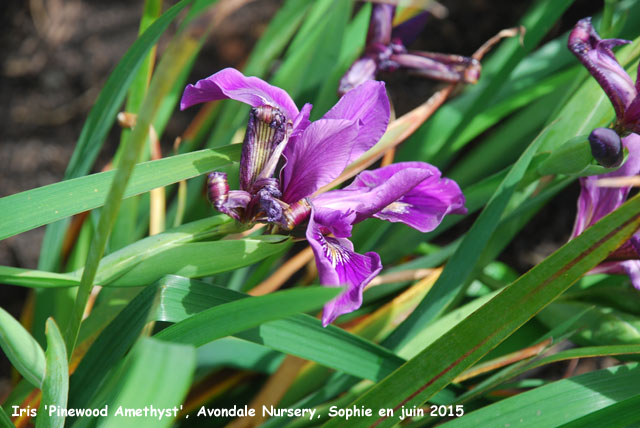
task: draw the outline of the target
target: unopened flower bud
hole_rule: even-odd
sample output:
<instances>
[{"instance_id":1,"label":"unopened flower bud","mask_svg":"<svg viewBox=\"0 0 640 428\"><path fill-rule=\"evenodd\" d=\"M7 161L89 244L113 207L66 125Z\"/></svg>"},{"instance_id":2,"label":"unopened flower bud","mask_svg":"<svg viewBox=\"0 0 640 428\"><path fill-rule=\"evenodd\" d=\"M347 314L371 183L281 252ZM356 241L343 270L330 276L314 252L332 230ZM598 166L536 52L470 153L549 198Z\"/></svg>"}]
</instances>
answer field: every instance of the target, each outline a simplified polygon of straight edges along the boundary
<instances>
[{"instance_id":1,"label":"unopened flower bud","mask_svg":"<svg viewBox=\"0 0 640 428\"><path fill-rule=\"evenodd\" d=\"M607 128L596 128L591 133L588 138L590 145L592 154L598 163L605 167L610 168L619 166L622 162L623 158L623 151L620 137L613 129Z\"/></svg>"}]
</instances>

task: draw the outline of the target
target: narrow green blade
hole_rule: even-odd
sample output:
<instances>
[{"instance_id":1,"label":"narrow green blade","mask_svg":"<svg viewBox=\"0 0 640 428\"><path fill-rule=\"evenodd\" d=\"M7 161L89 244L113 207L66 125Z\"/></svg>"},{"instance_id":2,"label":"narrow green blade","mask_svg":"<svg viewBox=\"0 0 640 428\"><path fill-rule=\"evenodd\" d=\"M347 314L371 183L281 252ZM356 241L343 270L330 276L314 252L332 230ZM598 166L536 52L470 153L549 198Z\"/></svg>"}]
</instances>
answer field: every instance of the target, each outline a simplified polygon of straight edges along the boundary
<instances>
[{"instance_id":1,"label":"narrow green blade","mask_svg":"<svg viewBox=\"0 0 640 428\"><path fill-rule=\"evenodd\" d=\"M254 329L239 333L235 336L266 346L284 353L298 356L363 379L380 380L405 362L387 349L332 325L323 328L319 319L303 314L297 314L286 318L265 323ZM163 321L178 322L211 307L240 299L248 298L246 294L241 293L195 280L173 276L167 276L161 280L161 295L157 318Z\"/></svg>"},{"instance_id":2,"label":"narrow green blade","mask_svg":"<svg viewBox=\"0 0 640 428\"><path fill-rule=\"evenodd\" d=\"M457 376L508 337L522 325L556 298L585 273L595 266L637 230L640 225L640 197L636 196L578 236L502 291L496 296L412 359L357 400L354 405L375 409L392 408L398 412L402 406L409 407L423 403L447 385ZM397 422L394 418L380 417L376 415L350 420L334 419L324 426L368 426L374 422L379 426L389 426Z\"/></svg>"},{"instance_id":3,"label":"narrow green blade","mask_svg":"<svg viewBox=\"0 0 640 428\"><path fill-rule=\"evenodd\" d=\"M108 416L100 418L98 426L105 428L145 428L168 427L172 425L182 407L182 403L191 384L195 368L195 349L191 346L168 343L144 337L137 344L102 391L102 397L107 398L100 402L98 409L108 405ZM136 415L136 409L143 409Z\"/></svg>"},{"instance_id":4,"label":"narrow green blade","mask_svg":"<svg viewBox=\"0 0 640 428\"><path fill-rule=\"evenodd\" d=\"M45 376L45 356L44 352L38 343L21 324L0 306L0 346L11 363L21 375L35 387L40 387Z\"/></svg>"},{"instance_id":5,"label":"narrow green blade","mask_svg":"<svg viewBox=\"0 0 640 428\"><path fill-rule=\"evenodd\" d=\"M55 411L51 411L53 406L56 409L66 409L68 396L69 382L69 370L67 362L67 354L63 337L54 320L49 318L46 324L46 335L48 344L46 352L46 373L42 387L42 396L36 420L36 428L64 428L65 416Z\"/></svg>"},{"instance_id":6,"label":"narrow green blade","mask_svg":"<svg viewBox=\"0 0 640 428\"><path fill-rule=\"evenodd\" d=\"M104 205L108 191L118 170L105 172L56 183L5 197L0 199L0 240L19 233ZM135 166L130 180L123 195L126 198L183 180L197 176L237 161L240 154L240 144L216 149L208 149L195 152L142 163Z\"/></svg>"},{"instance_id":7,"label":"narrow green blade","mask_svg":"<svg viewBox=\"0 0 640 428\"><path fill-rule=\"evenodd\" d=\"M296 289L281 291L257 297L237 300L207 309L181 321L161 331L155 337L162 340L200 346L222 337L228 336L276 319L287 317L296 313L319 309L325 303L338 295L343 290L339 288L323 287L309 287L302 289Z\"/></svg>"},{"instance_id":8,"label":"narrow green blade","mask_svg":"<svg viewBox=\"0 0 640 428\"><path fill-rule=\"evenodd\" d=\"M576 424L580 420L586 422L594 412L605 409L631 398L636 402L638 401L638 385L640 385L640 367L636 364L630 364L597 371L552 383L501 401L444 424L443 427L452 428L491 426L548 427L558 427L568 423L572 426L588 427L593 426L621 426L615 424L616 414L610 414L612 421L601 424ZM631 422L637 422L640 414L640 406L631 415Z\"/></svg>"}]
</instances>

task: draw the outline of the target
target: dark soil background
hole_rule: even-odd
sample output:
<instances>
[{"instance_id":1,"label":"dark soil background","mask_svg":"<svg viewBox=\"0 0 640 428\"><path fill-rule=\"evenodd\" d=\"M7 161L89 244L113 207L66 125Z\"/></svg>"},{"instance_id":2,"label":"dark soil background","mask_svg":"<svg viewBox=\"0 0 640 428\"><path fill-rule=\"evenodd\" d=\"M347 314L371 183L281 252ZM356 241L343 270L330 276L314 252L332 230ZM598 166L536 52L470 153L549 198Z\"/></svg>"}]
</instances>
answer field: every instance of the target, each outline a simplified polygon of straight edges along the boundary
<instances>
[{"instance_id":1,"label":"dark soil background","mask_svg":"<svg viewBox=\"0 0 640 428\"><path fill-rule=\"evenodd\" d=\"M0 197L56 182L61 180L85 119L107 77L136 37L143 1L119 0L31 0L2 2L0 6L0 92L2 96L0 107ZM515 26L532 1L528 0L441 0L450 12L444 20L432 19L412 48L417 49L469 55L487 39L503 28ZM194 81L227 66L240 67L282 0L256 0L233 14L214 32L193 71L190 81ZM513 266L524 271L550 253L568 238L572 226L578 189L575 185L553 200L520 235L507 251L505 259ZM26 268L36 268L43 232L41 228L0 241L0 264ZM433 90L434 84L417 77L395 74L386 76L396 110L400 114L423 102ZM549 34L551 39L572 27L578 19L595 13L602 5L602 0L578 0ZM17 287L0 285L0 305L18 317L28 290ZM165 133L167 145L183 131L193 111L175 115ZM107 163L118 144L119 130L113 129L94 170L99 170ZM8 385L9 364L0 354L0 403Z\"/></svg>"}]
</instances>

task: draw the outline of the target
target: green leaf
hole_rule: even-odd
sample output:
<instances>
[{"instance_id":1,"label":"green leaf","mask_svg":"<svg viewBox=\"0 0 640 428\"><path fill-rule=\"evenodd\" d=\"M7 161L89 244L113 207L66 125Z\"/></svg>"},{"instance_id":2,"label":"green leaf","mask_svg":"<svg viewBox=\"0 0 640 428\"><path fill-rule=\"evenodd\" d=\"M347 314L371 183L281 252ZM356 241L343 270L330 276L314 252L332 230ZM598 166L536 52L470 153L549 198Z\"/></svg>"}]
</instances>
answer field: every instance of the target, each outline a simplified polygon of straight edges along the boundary
<instances>
[{"instance_id":1,"label":"green leaf","mask_svg":"<svg viewBox=\"0 0 640 428\"><path fill-rule=\"evenodd\" d=\"M109 283L112 286L139 286L143 284L148 284L167 274L174 274L194 278L213 275L253 264L271 255L284 252L291 244L290 240L276 235L271 235L259 237L208 242L188 243L170 247L143 260Z\"/></svg>"},{"instance_id":2,"label":"green leaf","mask_svg":"<svg viewBox=\"0 0 640 428\"><path fill-rule=\"evenodd\" d=\"M600 286L591 287L583 291L570 290L567 294L567 298L573 300L578 300L594 304L603 307L611 307L633 315L640 316L640 290L628 286L629 278L625 275L618 275L614 277L606 274L606 279L602 282ZM616 278L622 284L616 287Z\"/></svg>"},{"instance_id":3,"label":"green leaf","mask_svg":"<svg viewBox=\"0 0 640 428\"><path fill-rule=\"evenodd\" d=\"M261 324L258 328L237 334L237 337L267 346L278 351L307 359L328 367L348 373L359 378L379 380L401 365L404 361L388 350L362 338L332 325L324 328L319 320L304 314L297 314L286 318ZM246 294L194 280L172 276L167 276L160 281L162 288L158 317L162 321L178 322L211 307L240 299L247 298Z\"/></svg>"},{"instance_id":4,"label":"green leaf","mask_svg":"<svg viewBox=\"0 0 640 428\"><path fill-rule=\"evenodd\" d=\"M268 374L273 374L282 362L284 355L267 347L244 340L233 337L227 337L215 341L197 348L197 364L198 368L205 368L208 370L223 368L234 368L253 371Z\"/></svg>"},{"instance_id":5,"label":"green leaf","mask_svg":"<svg viewBox=\"0 0 640 428\"><path fill-rule=\"evenodd\" d=\"M555 101L555 99L564 95L564 90L574 80L579 69L575 66L574 68L556 73L544 79L540 76L539 80L535 80L532 86L523 88L521 91L517 91L505 100L499 102L487 109L482 111L472 119L470 123L466 125L456 137L452 143L452 147L463 147L470 141L497 123L509 114L522 107L527 107L542 97ZM553 112L555 104L547 102L547 116ZM506 92L505 87L508 83L503 86L502 92ZM515 75L519 72L515 69L512 75ZM523 63L532 57L532 55L523 61ZM544 59L538 59L542 62ZM562 47L564 50L564 43Z\"/></svg>"},{"instance_id":6,"label":"green leaf","mask_svg":"<svg viewBox=\"0 0 640 428\"><path fill-rule=\"evenodd\" d=\"M163 233L145 238L106 256L101 260L95 282L104 285L108 285L116 279L145 260L166 250L191 242L210 239L217 239L227 234L239 232L242 228L231 219L223 214L188 223ZM82 273L82 269L72 273L61 274L9 267L0 265L0 280L7 284L31 287L48 288L71 287L78 285Z\"/></svg>"},{"instance_id":7,"label":"green leaf","mask_svg":"<svg viewBox=\"0 0 640 428\"><path fill-rule=\"evenodd\" d=\"M152 263L147 260L166 251L188 243L204 240L213 240L218 239L228 234L240 232L243 227L239 225L230 218L224 215L217 215L189 223L153 236L149 236L108 255L101 260L96 277L96 282L102 285L107 285L143 262ZM73 273L79 277L82 272L78 271ZM154 281L150 281L137 284L147 284ZM163 268L167 270L168 266Z\"/></svg>"},{"instance_id":8,"label":"green leaf","mask_svg":"<svg viewBox=\"0 0 640 428\"><path fill-rule=\"evenodd\" d=\"M6 266L0 266L0 283L7 284L29 287L34 287L45 288L70 287L77 286L79 282L77 278L69 274L60 274L35 270L18 268Z\"/></svg>"},{"instance_id":9,"label":"green leaf","mask_svg":"<svg viewBox=\"0 0 640 428\"><path fill-rule=\"evenodd\" d=\"M0 425L5 428L15 428L15 426L9 417L1 406L0 407Z\"/></svg>"},{"instance_id":10,"label":"green leaf","mask_svg":"<svg viewBox=\"0 0 640 428\"><path fill-rule=\"evenodd\" d=\"M638 397L638 384L640 384L640 367L636 364L629 364L588 373L583 375L561 380L517 395L445 423L441 427L452 428L490 426L549 427L558 427L571 422L630 398ZM607 422L603 426L618 426L614 421L611 425ZM599 426L587 424L578 426ZM615 415L611 415L615 421Z\"/></svg>"},{"instance_id":11,"label":"green leaf","mask_svg":"<svg viewBox=\"0 0 640 428\"><path fill-rule=\"evenodd\" d=\"M54 406L58 409L66 409L67 405L69 381L69 370L67 362L67 355L63 337L54 320L49 318L46 324L46 335L48 344L46 352L46 373L42 387L42 396L36 420L36 428L64 428L65 416L60 416L55 412L51 412L51 408Z\"/></svg>"},{"instance_id":12,"label":"green leaf","mask_svg":"<svg viewBox=\"0 0 640 428\"><path fill-rule=\"evenodd\" d=\"M525 365L523 369L516 372L514 376L534 368L543 366L555 362L581 358L588 358L610 356L629 355L640 354L640 344L635 345L623 345L597 346L577 348L562 351L552 355L541 358L529 364Z\"/></svg>"},{"instance_id":13,"label":"green leaf","mask_svg":"<svg viewBox=\"0 0 640 428\"><path fill-rule=\"evenodd\" d=\"M343 289L328 287L307 287L303 289L294 289L276 292L262 296L237 300L207 309L181 321L167 328L155 335L156 338L167 341L190 344L197 346L201 346L214 340L243 331L269 321L289 316L296 313L319 309L325 303L338 295Z\"/></svg>"},{"instance_id":14,"label":"green leaf","mask_svg":"<svg viewBox=\"0 0 640 428\"><path fill-rule=\"evenodd\" d=\"M361 8L353 19L348 25L343 39L339 57L336 62L335 66L329 75L324 81L313 104L312 119L320 118L324 114L338 101L337 89L341 78L351 65L357 58L365 44L371 12L371 4L365 3Z\"/></svg>"},{"instance_id":15,"label":"green leaf","mask_svg":"<svg viewBox=\"0 0 640 428\"><path fill-rule=\"evenodd\" d=\"M496 296L465 319L353 403L357 407L398 409L422 404L509 336L567 289L584 274L604 259L640 226L640 197L636 196L565 245L502 291ZM396 419L374 416L345 421L335 418L324 426L369 426L372 422L381 426L389 426L395 423Z\"/></svg>"},{"instance_id":16,"label":"green leaf","mask_svg":"<svg viewBox=\"0 0 640 428\"><path fill-rule=\"evenodd\" d=\"M534 102L517 112L496 126L488 136L478 145L470 150L463 158L456 162L447 176L455 181L461 186L467 186L514 163L532 140L537 136L552 112L553 108L561 101L562 91L557 91ZM589 149L587 163L592 160Z\"/></svg>"},{"instance_id":17,"label":"green leaf","mask_svg":"<svg viewBox=\"0 0 640 428\"><path fill-rule=\"evenodd\" d=\"M506 367L477 383L474 388L458 396L455 401L458 404L469 402L502 384L508 380L513 378L516 373L522 373L523 367L527 366L529 360L524 360ZM581 319L592 307L555 326L545 334L524 346L532 346L550 338L557 342L564 340L577 330Z\"/></svg>"},{"instance_id":18,"label":"green leaf","mask_svg":"<svg viewBox=\"0 0 640 428\"><path fill-rule=\"evenodd\" d=\"M273 78L273 85L284 88L295 99L313 90L321 85L336 63L340 52L336 47L341 45L342 40L351 11L352 2L340 0L317 0L287 51L283 63L276 73Z\"/></svg>"},{"instance_id":19,"label":"green leaf","mask_svg":"<svg viewBox=\"0 0 640 428\"><path fill-rule=\"evenodd\" d=\"M69 408L85 408L103 383L108 379L108 375L121 359L140 335L145 325L154 318L158 289L156 285L148 286L126 306L100 334L84 356L70 379Z\"/></svg>"},{"instance_id":20,"label":"green leaf","mask_svg":"<svg viewBox=\"0 0 640 428\"><path fill-rule=\"evenodd\" d=\"M468 316L476 310L496 296L500 292L497 290L484 296L477 298L466 304L457 308L430 324L404 344L397 352L399 356L409 359L415 356L421 351L441 337L461 322Z\"/></svg>"},{"instance_id":21,"label":"green leaf","mask_svg":"<svg viewBox=\"0 0 640 428\"><path fill-rule=\"evenodd\" d=\"M618 310L599 305L587 313L581 320L581 330L573 337L577 342L583 344L607 345L620 344L640 344L640 317ZM548 306L538 315L538 319L546 325L555 325L569 318L591 306L591 304L571 301L558 301Z\"/></svg>"},{"instance_id":22,"label":"green leaf","mask_svg":"<svg viewBox=\"0 0 640 428\"><path fill-rule=\"evenodd\" d=\"M182 64L178 65L181 69L170 84L171 88L164 97L152 123L158 139L161 140L166 126L184 90L185 84L197 56L208 37L214 24L214 20L206 19L208 25L204 28L197 24L190 25L194 19L206 13L217 0L197 0L189 10L188 14L180 23L179 33L186 32L193 34L198 44L197 48L191 52L191 56ZM139 226L138 218L148 218L150 207L139 198L133 198L123 203L108 243L109 252L115 250L134 242L142 236ZM137 114L147 88L153 67L148 67L146 74L144 69L139 70L138 77L132 86L128 97L126 111ZM145 4L145 14L159 13L159 11L146 9L161 9L162 2L157 0L149 0ZM140 161L147 160L151 157L151 140L145 146ZM120 144L119 151L115 154L113 162L117 169L124 145ZM171 44L182 43L186 39L180 34L172 39ZM121 144L125 141L131 131L124 128L121 137ZM155 59L155 50L149 54L149 58ZM192 39L187 37L187 43L191 43ZM144 16L141 28L146 22ZM201 22L205 22L205 18L201 18ZM147 231L145 226L144 230L145 236Z\"/></svg>"},{"instance_id":23,"label":"green leaf","mask_svg":"<svg viewBox=\"0 0 640 428\"><path fill-rule=\"evenodd\" d=\"M19 373L35 387L40 387L45 376L45 356L44 352L38 343L21 324L0 306L0 346L9 360Z\"/></svg>"},{"instance_id":24,"label":"green leaf","mask_svg":"<svg viewBox=\"0 0 640 428\"><path fill-rule=\"evenodd\" d=\"M483 250L498 226L501 218L518 185L523 178L531 161L539 146L540 138L536 138L510 170L477 219L445 267L442 273L430 291L411 314L394 332L385 342L388 347L394 349L399 348L428 324L449 308L452 303L459 297L470 282L474 271L480 260Z\"/></svg>"},{"instance_id":25,"label":"green leaf","mask_svg":"<svg viewBox=\"0 0 640 428\"><path fill-rule=\"evenodd\" d=\"M582 417L562 426L562 428L577 428L599 426L605 426L609 428L620 428L631 427L640 421L640 395L637 395L621 401L596 411L590 413Z\"/></svg>"},{"instance_id":26,"label":"green leaf","mask_svg":"<svg viewBox=\"0 0 640 428\"><path fill-rule=\"evenodd\" d=\"M104 205L108 191L114 180L117 170L114 170L60 182L12 195L0 199L0 240L8 237L78 213L96 208ZM241 150L240 144L216 149L208 149L186 154L174 156L155 161L145 162L135 166L129 183L124 193L125 198L146 192L152 189L197 176L237 161Z\"/></svg>"},{"instance_id":27,"label":"green leaf","mask_svg":"<svg viewBox=\"0 0 640 428\"><path fill-rule=\"evenodd\" d=\"M593 160L589 143L586 135L582 135L571 139L560 145L557 149L553 150L549 157L539 165L537 169L540 175L567 174L577 174L585 169Z\"/></svg>"},{"instance_id":28,"label":"green leaf","mask_svg":"<svg viewBox=\"0 0 640 428\"><path fill-rule=\"evenodd\" d=\"M127 139L122 150L122 155L101 214L96 233L90 247L69 324L67 329L66 340L68 350L71 355L74 349L83 314L92 288L100 260L104 252L108 238L116 219L129 179L149 133L149 128L163 99L171 88L171 84L180 73L181 68L188 60L197 47L197 42L183 33L170 46L164 54L155 74L138 116L136 125Z\"/></svg>"},{"instance_id":29,"label":"green leaf","mask_svg":"<svg viewBox=\"0 0 640 428\"><path fill-rule=\"evenodd\" d=\"M141 64L136 73L132 73L134 77L129 89L126 104L125 111L136 114L143 102L151 77L155 60L155 54L156 46L153 46L149 53L145 56ZM139 34L142 35L158 18L162 11L162 0L145 0L144 7L139 28ZM123 139L129 131L123 130Z\"/></svg>"},{"instance_id":30,"label":"green leaf","mask_svg":"<svg viewBox=\"0 0 640 428\"><path fill-rule=\"evenodd\" d=\"M108 416L100 419L98 426L108 428L123 428L168 427L173 424L178 412L183 408L182 403L191 384L195 367L195 349L191 346L163 342L150 338L142 338L110 379L102 392L98 408L108 405ZM127 416L125 412L129 409L145 409L149 409L148 416L143 413L139 416ZM83 422L89 418L82 418Z\"/></svg>"},{"instance_id":31,"label":"green leaf","mask_svg":"<svg viewBox=\"0 0 640 428\"><path fill-rule=\"evenodd\" d=\"M171 23L178 15L180 11L190 4L192 0L183 0L169 9L144 32L129 49L120 61L105 84L84 125L73 154L64 176L65 179L77 178L88 173L101 148L106 135L116 119L116 115L136 74L137 70L141 67L148 53ZM58 263L59 253L67 224L66 220L53 225L47 228L40 253L41 257L38 267L44 270L54 270Z\"/></svg>"}]
</instances>

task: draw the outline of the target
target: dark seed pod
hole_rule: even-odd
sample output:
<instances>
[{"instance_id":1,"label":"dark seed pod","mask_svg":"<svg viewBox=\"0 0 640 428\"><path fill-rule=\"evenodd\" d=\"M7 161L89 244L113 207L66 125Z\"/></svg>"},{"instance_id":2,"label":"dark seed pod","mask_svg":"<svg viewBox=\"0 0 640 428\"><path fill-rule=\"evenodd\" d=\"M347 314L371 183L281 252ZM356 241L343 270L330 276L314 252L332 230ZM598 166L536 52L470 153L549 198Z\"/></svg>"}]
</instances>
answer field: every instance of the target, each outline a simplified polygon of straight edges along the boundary
<instances>
[{"instance_id":1,"label":"dark seed pod","mask_svg":"<svg viewBox=\"0 0 640 428\"><path fill-rule=\"evenodd\" d=\"M595 128L588 137L592 154L598 163L605 167L610 168L619 166L623 160L623 151L620 136L613 130L609 128Z\"/></svg>"}]
</instances>

